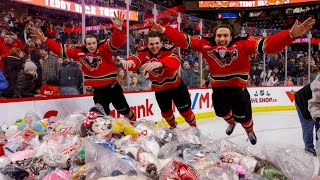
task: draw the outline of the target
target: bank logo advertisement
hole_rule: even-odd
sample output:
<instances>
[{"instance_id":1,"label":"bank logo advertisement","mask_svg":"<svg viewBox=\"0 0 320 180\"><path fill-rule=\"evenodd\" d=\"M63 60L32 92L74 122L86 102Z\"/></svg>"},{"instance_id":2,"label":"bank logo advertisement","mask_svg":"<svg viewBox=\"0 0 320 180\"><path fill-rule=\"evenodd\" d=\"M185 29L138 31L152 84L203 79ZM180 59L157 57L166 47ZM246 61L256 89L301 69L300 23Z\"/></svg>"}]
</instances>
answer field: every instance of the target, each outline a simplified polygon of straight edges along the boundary
<instances>
[{"instance_id":1,"label":"bank logo advertisement","mask_svg":"<svg viewBox=\"0 0 320 180\"><path fill-rule=\"evenodd\" d=\"M254 93L252 99L251 97L251 102L254 103L264 103L277 102L277 98L272 97L271 93L267 90L261 89L263 90L256 90Z\"/></svg>"},{"instance_id":2,"label":"bank logo advertisement","mask_svg":"<svg viewBox=\"0 0 320 180\"><path fill-rule=\"evenodd\" d=\"M290 91L286 91L286 93L291 102L293 102L295 98L296 97L294 97L297 92L298 91L294 91L293 89Z\"/></svg>"}]
</instances>

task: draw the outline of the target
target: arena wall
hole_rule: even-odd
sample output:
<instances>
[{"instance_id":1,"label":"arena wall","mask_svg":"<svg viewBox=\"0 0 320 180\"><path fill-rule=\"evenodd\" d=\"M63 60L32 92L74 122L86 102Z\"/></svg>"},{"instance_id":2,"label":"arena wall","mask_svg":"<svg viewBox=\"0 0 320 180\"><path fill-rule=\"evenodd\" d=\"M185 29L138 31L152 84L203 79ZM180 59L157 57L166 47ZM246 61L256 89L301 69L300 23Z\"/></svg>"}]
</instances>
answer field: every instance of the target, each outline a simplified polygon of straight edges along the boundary
<instances>
[{"instance_id":1,"label":"arena wall","mask_svg":"<svg viewBox=\"0 0 320 180\"><path fill-rule=\"evenodd\" d=\"M64 118L70 113L81 110L86 111L94 105L91 95L84 95L82 96L73 96L54 99L40 98L6 100L4 103L0 103L0 123L13 124L18 119L22 119L27 112L35 112L41 119L47 112L58 112L57 118ZM292 86L290 87L258 87L248 88L251 98L253 112L287 110L295 110L294 101L294 95L302 86ZM151 91L147 92L125 93L125 95L131 108L136 112L138 118L142 118L155 121L161 121L161 113L155 99L154 92ZM198 119L201 119L215 116L211 97L212 89L191 89L189 90L192 103L192 107ZM185 122L180 116L176 108L175 107L175 114L178 122ZM119 116L111 105L112 113L115 116Z\"/></svg>"}]
</instances>

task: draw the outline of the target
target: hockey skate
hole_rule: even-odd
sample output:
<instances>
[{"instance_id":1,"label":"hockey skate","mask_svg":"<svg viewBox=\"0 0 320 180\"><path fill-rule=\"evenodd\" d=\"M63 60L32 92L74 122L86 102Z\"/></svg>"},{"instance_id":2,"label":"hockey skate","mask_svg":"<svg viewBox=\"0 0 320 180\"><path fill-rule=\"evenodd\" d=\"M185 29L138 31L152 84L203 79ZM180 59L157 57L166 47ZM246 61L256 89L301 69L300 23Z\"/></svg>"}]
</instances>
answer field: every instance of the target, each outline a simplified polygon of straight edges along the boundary
<instances>
[{"instance_id":1,"label":"hockey skate","mask_svg":"<svg viewBox=\"0 0 320 180\"><path fill-rule=\"evenodd\" d=\"M226 130L226 134L229 135L231 135L232 134L234 129L236 125L236 123L232 124L229 124L229 125Z\"/></svg>"},{"instance_id":2,"label":"hockey skate","mask_svg":"<svg viewBox=\"0 0 320 180\"><path fill-rule=\"evenodd\" d=\"M306 147L305 152L313 156L317 157L316 150L313 148L307 148Z\"/></svg>"},{"instance_id":3,"label":"hockey skate","mask_svg":"<svg viewBox=\"0 0 320 180\"><path fill-rule=\"evenodd\" d=\"M253 146L254 145L257 143L257 138L254 132L250 132L252 133L247 133L248 137L247 141L250 140L250 142Z\"/></svg>"}]
</instances>

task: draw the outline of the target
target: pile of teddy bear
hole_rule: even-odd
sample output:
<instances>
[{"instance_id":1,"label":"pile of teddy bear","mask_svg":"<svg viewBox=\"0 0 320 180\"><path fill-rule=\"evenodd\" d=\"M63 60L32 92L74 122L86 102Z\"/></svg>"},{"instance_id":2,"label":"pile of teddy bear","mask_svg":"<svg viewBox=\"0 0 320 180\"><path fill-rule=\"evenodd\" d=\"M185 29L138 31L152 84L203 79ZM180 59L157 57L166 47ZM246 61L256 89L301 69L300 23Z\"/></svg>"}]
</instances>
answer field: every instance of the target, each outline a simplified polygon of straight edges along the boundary
<instances>
[{"instance_id":1,"label":"pile of teddy bear","mask_svg":"<svg viewBox=\"0 0 320 180\"><path fill-rule=\"evenodd\" d=\"M282 179L311 179L315 167L305 164L296 154L294 150L282 149L252 149L248 147L240 147L226 140L214 140L203 135L199 129L192 127L171 129L161 124L146 120L140 120L136 122L130 122L126 119L106 116L100 106L94 106L87 112L78 111L58 120L53 118L41 119L34 113L29 113L22 119L17 120L13 126L2 126L0 132L0 179L37 180L70 180L74 179L85 180L129 179L190 180L202 180L216 179L227 180L250 179Z\"/></svg>"}]
</instances>

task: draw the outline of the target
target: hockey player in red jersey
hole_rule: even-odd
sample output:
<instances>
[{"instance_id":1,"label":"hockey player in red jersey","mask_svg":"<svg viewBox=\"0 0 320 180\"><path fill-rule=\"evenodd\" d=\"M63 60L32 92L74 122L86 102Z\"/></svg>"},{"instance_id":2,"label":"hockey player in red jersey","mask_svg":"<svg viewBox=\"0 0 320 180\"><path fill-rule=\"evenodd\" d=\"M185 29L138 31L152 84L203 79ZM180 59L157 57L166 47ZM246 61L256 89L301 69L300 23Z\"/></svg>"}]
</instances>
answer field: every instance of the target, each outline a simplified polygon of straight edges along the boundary
<instances>
[{"instance_id":1,"label":"hockey player in red jersey","mask_svg":"<svg viewBox=\"0 0 320 180\"><path fill-rule=\"evenodd\" d=\"M124 66L126 69L131 71L140 68L140 70L144 71L149 73L149 77L152 83L152 90L154 90L156 99L161 111L162 117L167 121L170 126L174 128L176 127L176 123L172 108L172 101L174 102L178 110L182 116L190 126L196 127L196 121L195 116L191 108L191 101L188 90L186 86L181 79L178 73L178 70L180 66L180 60L174 51L174 46L166 44L163 44L163 36L161 33L154 31L150 31L146 38L147 46L143 46L138 49L136 55L132 55L128 57Z\"/></svg>"},{"instance_id":2,"label":"hockey player in red jersey","mask_svg":"<svg viewBox=\"0 0 320 180\"><path fill-rule=\"evenodd\" d=\"M223 118L229 125L226 131L226 135L230 135L233 131L237 122L241 124L246 131L251 144L256 144L257 139L253 129L252 111L251 106L250 95L246 89L248 77L250 69L250 61L249 56L257 53L264 54L262 53L270 54L279 52L297 38L302 35L312 28L315 22L313 18L309 18L302 23L296 22L290 30L285 30L273 35L265 37L255 37L248 35L238 37L232 25L228 24L220 24L213 30L213 34L200 35L196 37L190 37L169 26L163 27L149 18L149 22L155 30L162 33L172 42L178 46L186 49L191 48L195 51L200 51L206 60L207 58L209 65L209 69L211 73L210 81L213 91L212 98L216 115Z\"/></svg>"},{"instance_id":3,"label":"hockey player in red jersey","mask_svg":"<svg viewBox=\"0 0 320 180\"><path fill-rule=\"evenodd\" d=\"M117 74L117 68L112 58L113 54L126 43L125 29L123 26L124 14L120 12L114 14L115 18L112 20L115 27L111 38L102 41L98 43L98 37L95 35L87 35L85 39L85 44L74 45L68 44L62 45L51 39L47 38L37 29L33 29L32 31L51 51L59 56L66 56L69 58L80 62L82 66L81 67L84 74L84 86L92 86L94 90L93 95L94 102L102 105L107 115L110 114L109 104L112 103L116 110L130 120L135 122L136 118L134 112L130 108L123 94L123 90L116 80Z\"/></svg>"}]
</instances>

